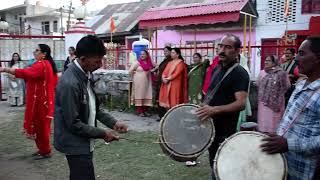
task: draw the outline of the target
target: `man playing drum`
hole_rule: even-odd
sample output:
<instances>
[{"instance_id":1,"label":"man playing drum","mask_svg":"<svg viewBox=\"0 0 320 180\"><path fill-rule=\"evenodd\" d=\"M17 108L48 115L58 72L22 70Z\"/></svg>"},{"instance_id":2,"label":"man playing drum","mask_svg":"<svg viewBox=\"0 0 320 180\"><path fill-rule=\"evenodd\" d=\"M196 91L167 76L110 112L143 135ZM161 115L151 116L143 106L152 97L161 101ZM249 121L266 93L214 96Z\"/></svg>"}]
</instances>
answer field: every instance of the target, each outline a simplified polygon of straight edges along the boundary
<instances>
[{"instance_id":1,"label":"man playing drum","mask_svg":"<svg viewBox=\"0 0 320 180\"><path fill-rule=\"evenodd\" d=\"M249 76L247 72L244 68L237 64L237 56L239 55L241 43L240 39L236 35L228 34L223 37L219 45L219 65L213 71L211 80L208 92L206 96L212 96L204 98L210 100L209 102L205 102L206 105L198 109L197 114L199 118L204 120L210 117L213 119L216 130L216 135L214 141L209 149L209 154L210 166L212 167L214 158L220 143L222 143L226 138L235 133L240 110L244 110L246 102L249 80Z\"/></svg>"},{"instance_id":2,"label":"man playing drum","mask_svg":"<svg viewBox=\"0 0 320 180\"><path fill-rule=\"evenodd\" d=\"M277 131L277 135L273 135L269 138L264 139L265 143L261 145L262 150L270 154L281 153L285 153L288 165L288 180L310 180L313 178L320 151L320 72L320 36L317 37L308 37L300 46L297 57L298 65L300 72L308 76L308 78L297 83L294 91L288 103L287 108Z\"/></svg>"}]
</instances>

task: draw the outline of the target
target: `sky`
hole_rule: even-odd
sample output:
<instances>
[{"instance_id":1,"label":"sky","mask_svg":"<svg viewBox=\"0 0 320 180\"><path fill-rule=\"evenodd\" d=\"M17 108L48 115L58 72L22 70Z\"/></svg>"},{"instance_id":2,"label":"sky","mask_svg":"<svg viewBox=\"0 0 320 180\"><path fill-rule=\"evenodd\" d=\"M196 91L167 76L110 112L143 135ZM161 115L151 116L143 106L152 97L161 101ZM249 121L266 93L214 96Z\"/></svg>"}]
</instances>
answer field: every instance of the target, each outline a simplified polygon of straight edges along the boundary
<instances>
[{"instance_id":1,"label":"sky","mask_svg":"<svg viewBox=\"0 0 320 180\"><path fill-rule=\"evenodd\" d=\"M87 7L89 11L96 11L102 9L108 5L109 4L117 4L122 3L140 1L138 0L89 0L87 3ZM68 7L70 3L70 0L28 0L32 4L34 4L38 1L43 5L52 7L57 8L64 6ZM0 0L0 9L3 9L8 8L14 6L23 4L25 0ZM81 1L79 0L72 0L73 6L73 7L77 7L81 5Z\"/></svg>"}]
</instances>

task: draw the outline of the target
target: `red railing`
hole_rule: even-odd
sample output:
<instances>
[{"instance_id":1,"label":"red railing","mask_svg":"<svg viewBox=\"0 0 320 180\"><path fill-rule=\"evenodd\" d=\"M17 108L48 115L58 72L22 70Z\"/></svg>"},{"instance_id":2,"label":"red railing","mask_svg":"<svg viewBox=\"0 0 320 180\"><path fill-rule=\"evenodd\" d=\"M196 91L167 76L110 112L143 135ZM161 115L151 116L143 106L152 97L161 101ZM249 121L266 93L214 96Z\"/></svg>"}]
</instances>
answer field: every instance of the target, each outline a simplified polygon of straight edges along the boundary
<instances>
[{"instance_id":1,"label":"red railing","mask_svg":"<svg viewBox=\"0 0 320 180\"><path fill-rule=\"evenodd\" d=\"M213 59L213 58L216 54L216 48L213 46L205 46L203 47L178 47L181 49L182 55L185 60L186 64L191 64L192 60L193 54L197 52L201 54L204 58ZM112 66L110 66L114 68L112 69L125 69L129 67L129 53L132 52L132 49L131 49L119 47L115 48L106 50L114 54L115 59ZM284 52L279 52L282 51L286 48L293 48L298 49L298 47L294 45L280 46L272 46L267 45L265 46L250 46L251 56L251 61L254 60L256 61L256 54L259 54L260 58L265 57L263 53L265 49L271 49L272 56L273 55L278 56L279 59L283 53L284 55ZM163 52L163 48L150 48L149 51L151 56L153 60L157 63L161 62L164 58ZM259 59L260 61L264 62L264 60ZM270 56L270 53L266 54ZM247 46L247 50L249 49Z\"/></svg>"}]
</instances>

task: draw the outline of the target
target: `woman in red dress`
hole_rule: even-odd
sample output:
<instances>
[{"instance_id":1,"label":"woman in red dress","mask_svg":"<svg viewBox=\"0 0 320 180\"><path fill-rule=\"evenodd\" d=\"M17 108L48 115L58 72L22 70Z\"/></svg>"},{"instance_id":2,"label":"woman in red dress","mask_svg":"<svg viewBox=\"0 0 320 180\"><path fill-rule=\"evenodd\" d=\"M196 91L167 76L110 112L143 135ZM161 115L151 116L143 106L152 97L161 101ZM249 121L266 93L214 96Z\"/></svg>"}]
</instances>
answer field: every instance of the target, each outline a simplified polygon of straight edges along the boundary
<instances>
[{"instance_id":1,"label":"woman in red dress","mask_svg":"<svg viewBox=\"0 0 320 180\"><path fill-rule=\"evenodd\" d=\"M0 72L4 72L9 73L13 75L17 78L20 78L26 80L26 107L24 119L24 132L28 138L34 139L38 149L38 151L32 155L37 157L35 159L51 158L50 134L51 132L51 122L53 118L54 108L54 96L56 84L58 79L56 66L51 56L51 51L49 46L45 44L39 44L37 48L34 53L36 61L33 65L27 68L23 69L4 68L0 67Z\"/></svg>"}]
</instances>

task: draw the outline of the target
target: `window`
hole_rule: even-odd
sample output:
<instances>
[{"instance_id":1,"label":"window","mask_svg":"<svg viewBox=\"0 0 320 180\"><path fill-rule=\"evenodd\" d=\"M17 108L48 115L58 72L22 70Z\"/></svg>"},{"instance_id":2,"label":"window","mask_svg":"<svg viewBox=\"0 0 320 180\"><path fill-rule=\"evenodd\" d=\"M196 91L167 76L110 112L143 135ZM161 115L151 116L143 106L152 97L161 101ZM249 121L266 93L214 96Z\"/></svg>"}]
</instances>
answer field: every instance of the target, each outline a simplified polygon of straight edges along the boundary
<instances>
[{"instance_id":1,"label":"window","mask_svg":"<svg viewBox=\"0 0 320 180\"><path fill-rule=\"evenodd\" d=\"M49 35L50 31L50 25L49 21L44 21L46 22L41 22L42 32L42 34L47 35Z\"/></svg>"},{"instance_id":2,"label":"window","mask_svg":"<svg viewBox=\"0 0 320 180\"><path fill-rule=\"evenodd\" d=\"M311 13L316 14L320 14L320 0L302 0L302 14L309 14Z\"/></svg>"},{"instance_id":3,"label":"window","mask_svg":"<svg viewBox=\"0 0 320 180\"><path fill-rule=\"evenodd\" d=\"M296 16L297 4L297 0L289 0L289 13L288 17L285 17L285 8L286 0L268 0L268 5L269 9L267 15L267 22L281 23L284 22L296 22Z\"/></svg>"},{"instance_id":4,"label":"window","mask_svg":"<svg viewBox=\"0 0 320 180\"><path fill-rule=\"evenodd\" d=\"M16 20L18 20L18 15L15 15L14 18Z\"/></svg>"},{"instance_id":5,"label":"window","mask_svg":"<svg viewBox=\"0 0 320 180\"><path fill-rule=\"evenodd\" d=\"M58 32L58 21L53 21L53 32Z\"/></svg>"}]
</instances>

